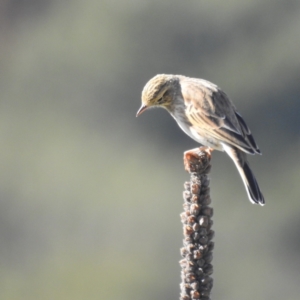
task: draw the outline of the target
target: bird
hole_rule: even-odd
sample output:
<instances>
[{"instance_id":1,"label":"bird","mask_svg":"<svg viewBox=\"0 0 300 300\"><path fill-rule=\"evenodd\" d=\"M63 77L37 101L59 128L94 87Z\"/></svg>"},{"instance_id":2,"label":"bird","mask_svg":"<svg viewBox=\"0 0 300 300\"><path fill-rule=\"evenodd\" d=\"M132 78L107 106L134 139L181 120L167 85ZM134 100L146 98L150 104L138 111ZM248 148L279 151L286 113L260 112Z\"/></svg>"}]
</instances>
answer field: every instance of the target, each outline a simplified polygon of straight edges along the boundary
<instances>
[{"instance_id":1,"label":"bird","mask_svg":"<svg viewBox=\"0 0 300 300\"><path fill-rule=\"evenodd\" d=\"M149 80L143 88L141 97L142 103L136 115L137 117L150 108L159 107L166 109L176 121L180 128L190 137L197 142L211 150L225 151L233 161L240 175L246 189L249 200L254 204L265 205L265 200L254 175L249 165L247 158L247 154L253 155L262 153L255 141L249 128L241 115L236 109L233 103L224 91L212 82L203 79L187 77L182 75L158 74Z\"/></svg>"}]
</instances>

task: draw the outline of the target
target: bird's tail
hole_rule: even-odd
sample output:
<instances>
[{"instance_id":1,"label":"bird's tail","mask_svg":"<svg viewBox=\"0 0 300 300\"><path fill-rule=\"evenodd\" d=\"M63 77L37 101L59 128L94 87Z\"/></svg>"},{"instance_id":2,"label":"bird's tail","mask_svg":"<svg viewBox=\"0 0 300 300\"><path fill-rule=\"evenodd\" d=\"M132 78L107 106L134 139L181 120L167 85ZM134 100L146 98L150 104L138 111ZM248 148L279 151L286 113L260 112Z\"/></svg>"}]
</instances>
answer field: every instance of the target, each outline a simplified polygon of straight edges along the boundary
<instances>
[{"instance_id":1,"label":"bird's tail","mask_svg":"<svg viewBox=\"0 0 300 300\"><path fill-rule=\"evenodd\" d=\"M251 170L247 161L245 161L243 167L241 167L241 170L238 168L239 171L243 181L246 188L247 193L250 200L252 202L256 204L264 205L265 203L264 197L260 189L252 170Z\"/></svg>"},{"instance_id":2,"label":"bird's tail","mask_svg":"<svg viewBox=\"0 0 300 300\"><path fill-rule=\"evenodd\" d=\"M246 189L248 196L249 200L253 203L255 204L259 204L263 206L265 203L264 197L260 189L256 179L252 171L246 158L246 153L245 153L240 150L239 149L227 146L228 147L224 147L224 149L234 162L239 172Z\"/></svg>"}]
</instances>

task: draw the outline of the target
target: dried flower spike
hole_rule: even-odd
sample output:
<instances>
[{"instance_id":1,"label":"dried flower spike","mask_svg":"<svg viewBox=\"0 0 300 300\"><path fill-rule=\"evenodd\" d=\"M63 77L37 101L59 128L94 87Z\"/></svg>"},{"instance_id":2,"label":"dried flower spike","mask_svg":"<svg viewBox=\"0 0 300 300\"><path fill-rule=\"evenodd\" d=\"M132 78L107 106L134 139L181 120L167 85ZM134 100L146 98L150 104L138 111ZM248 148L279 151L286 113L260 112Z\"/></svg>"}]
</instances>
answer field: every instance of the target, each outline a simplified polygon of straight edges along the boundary
<instances>
[{"instance_id":1,"label":"dried flower spike","mask_svg":"<svg viewBox=\"0 0 300 300\"><path fill-rule=\"evenodd\" d=\"M202 147L189 156L185 156L184 164L186 169L190 174L190 181L184 184L185 189L183 193L184 203L184 211L181 215L181 220L183 224L183 234L184 232L183 248L181 248L181 255L183 259L180 261L182 282L180 285L181 291L180 300L188 300L197 299L208 300L213 284L213 280L211 277L213 270L211 263L213 256L212 251L215 244L211 241L215 233L211 228L212 222L211 218L213 214L213 209L208 206L211 202L209 184L209 180L207 175L210 170L210 151Z\"/></svg>"}]
</instances>

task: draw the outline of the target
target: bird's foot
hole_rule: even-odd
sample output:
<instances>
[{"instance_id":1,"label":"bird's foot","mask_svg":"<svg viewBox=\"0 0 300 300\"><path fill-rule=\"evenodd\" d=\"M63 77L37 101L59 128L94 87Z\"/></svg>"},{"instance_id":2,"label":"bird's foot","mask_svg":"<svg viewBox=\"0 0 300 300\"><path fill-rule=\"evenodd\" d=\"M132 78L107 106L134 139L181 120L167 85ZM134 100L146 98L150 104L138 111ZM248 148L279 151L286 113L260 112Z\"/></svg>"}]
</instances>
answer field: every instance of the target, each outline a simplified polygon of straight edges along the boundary
<instances>
[{"instance_id":1,"label":"bird's foot","mask_svg":"<svg viewBox=\"0 0 300 300\"><path fill-rule=\"evenodd\" d=\"M201 169L205 170L209 165L210 160L211 158L211 154L214 149L209 147L200 147L198 148L192 149L184 152L183 161L184 159L184 167L186 171L190 173L195 172L199 172L200 168ZM208 169L207 172L209 171Z\"/></svg>"}]
</instances>

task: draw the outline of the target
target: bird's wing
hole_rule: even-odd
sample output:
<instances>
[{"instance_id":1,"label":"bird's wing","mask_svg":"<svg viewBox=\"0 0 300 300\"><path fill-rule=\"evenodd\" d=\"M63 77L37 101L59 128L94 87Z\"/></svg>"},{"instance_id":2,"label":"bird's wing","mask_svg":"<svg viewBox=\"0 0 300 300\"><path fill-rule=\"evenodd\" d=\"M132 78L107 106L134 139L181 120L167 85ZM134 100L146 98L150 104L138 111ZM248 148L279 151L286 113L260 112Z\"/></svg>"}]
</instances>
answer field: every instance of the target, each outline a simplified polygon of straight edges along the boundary
<instances>
[{"instance_id":1,"label":"bird's wing","mask_svg":"<svg viewBox=\"0 0 300 300\"><path fill-rule=\"evenodd\" d=\"M181 92L186 104L186 115L195 130L201 135L212 137L221 142L232 145L250 154L260 153L248 127L240 115L235 111L235 107L225 93L212 83L202 80L190 80L192 81L181 82Z\"/></svg>"}]
</instances>

